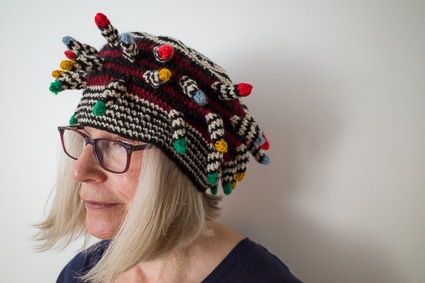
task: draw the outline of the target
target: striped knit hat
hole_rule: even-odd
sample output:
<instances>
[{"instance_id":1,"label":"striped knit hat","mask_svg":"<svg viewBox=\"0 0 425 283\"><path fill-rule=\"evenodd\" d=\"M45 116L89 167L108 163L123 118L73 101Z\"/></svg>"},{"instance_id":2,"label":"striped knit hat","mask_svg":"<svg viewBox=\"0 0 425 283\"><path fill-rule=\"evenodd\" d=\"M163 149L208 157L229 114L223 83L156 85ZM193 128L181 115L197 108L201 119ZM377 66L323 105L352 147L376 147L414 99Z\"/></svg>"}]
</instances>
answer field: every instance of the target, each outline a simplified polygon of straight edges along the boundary
<instances>
[{"instance_id":1,"label":"striped knit hat","mask_svg":"<svg viewBox=\"0 0 425 283\"><path fill-rule=\"evenodd\" d=\"M209 189L215 195L220 182L225 194L230 194L237 182L242 180L246 170L250 152L259 163L268 164L270 160L264 151L269 147L265 136L249 113L247 107L241 102L241 98L250 94L252 86L245 83L233 84L222 68L201 54L170 37L156 36L141 32L135 32L119 34L105 15L98 13L95 18L96 24L107 41L106 45L99 51L70 37L64 37L63 42L69 47L65 54L69 60L63 61L60 66L62 70L53 71L53 75L56 79L49 87L54 94L67 89L84 89L82 97L70 121L70 125L90 126L134 140L155 144L172 159L193 182L202 193Z\"/></svg>"}]
</instances>

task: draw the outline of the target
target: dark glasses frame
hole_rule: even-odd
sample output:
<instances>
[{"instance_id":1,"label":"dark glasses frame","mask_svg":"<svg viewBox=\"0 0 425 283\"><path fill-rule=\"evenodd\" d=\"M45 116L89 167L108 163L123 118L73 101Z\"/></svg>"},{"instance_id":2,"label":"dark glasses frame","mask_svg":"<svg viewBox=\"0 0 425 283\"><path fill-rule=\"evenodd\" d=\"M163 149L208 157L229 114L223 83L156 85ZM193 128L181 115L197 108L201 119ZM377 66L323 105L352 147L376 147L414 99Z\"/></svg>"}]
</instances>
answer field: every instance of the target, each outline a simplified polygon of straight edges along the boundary
<instances>
[{"instance_id":1,"label":"dark glasses frame","mask_svg":"<svg viewBox=\"0 0 425 283\"><path fill-rule=\"evenodd\" d=\"M121 174L126 172L129 168L131 160L132 153L135 151L139 151L148 149L152 148L152 145L147 143L146 144L136 145L123 141L104 138L93 139L88 136L84 133L78 130L84 129L84 126L59 126L58 129L60 136L63 149L67 156L75 160L79 158L72 155L68 152L65 143L65 139L64 134L66 130L72 131L78 134L83 138L85 142L85 147L89 144L94 147L94 154L97 161L100 166L105 170L112 173ZM123 170L119 171L112 170L106 167L105 166L98 156L99 149L96 144L100 141L107 141L115 143L120 145L126 150L127 154L127 159L125 167Z\"/></svg>"}]
</instances>

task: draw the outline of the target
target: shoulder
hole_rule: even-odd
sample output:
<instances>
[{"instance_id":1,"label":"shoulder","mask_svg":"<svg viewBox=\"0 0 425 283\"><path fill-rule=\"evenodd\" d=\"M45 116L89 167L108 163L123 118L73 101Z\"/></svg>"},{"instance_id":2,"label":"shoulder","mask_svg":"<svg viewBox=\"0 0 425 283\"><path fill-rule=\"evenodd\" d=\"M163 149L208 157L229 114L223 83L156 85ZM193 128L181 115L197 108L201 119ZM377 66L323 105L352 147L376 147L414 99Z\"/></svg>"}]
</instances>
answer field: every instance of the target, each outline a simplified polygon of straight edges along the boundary
<instances>
[{"instance_id":1,"label":"shoulder","mask_svg":"<svg viewBox=\"0 0 425 283\"><path fill-rule=\"evenodd\" d=\"M203 283L214 282L242 282L247 283L251 282L260 283L278 282L297 283L301 282L292 274L287 266L278 258L261 245L254 242L247 238L245 238L236 246L222 262L206 279Z\"/></svg>"},{"instance_id":2,"label":"shoulder","mask_svg":"<svg viewBox=\"0 0 425 283\"><path fill-rule=\"evenodd\" d=\"M64 267L59 276L56 283L80 283L79 277L87 272L99 261L107 247L110 242L102 241L98 243L79 253Z\"/></svg>"}]
</instances>

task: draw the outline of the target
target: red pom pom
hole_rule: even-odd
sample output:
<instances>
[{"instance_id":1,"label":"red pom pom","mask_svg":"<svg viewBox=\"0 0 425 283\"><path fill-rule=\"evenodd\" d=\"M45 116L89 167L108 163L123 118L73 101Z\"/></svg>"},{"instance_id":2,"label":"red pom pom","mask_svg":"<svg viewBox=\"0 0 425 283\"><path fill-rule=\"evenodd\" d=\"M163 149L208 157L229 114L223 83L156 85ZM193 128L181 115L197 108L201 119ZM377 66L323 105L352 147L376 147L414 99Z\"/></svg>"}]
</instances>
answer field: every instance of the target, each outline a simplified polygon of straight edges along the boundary
<instances>
[{"instance_id":1,"label":"red pom pom","mask_svg":"<svg viewBox=\"0 0 425 283\"><path fill-rule=\"evenodd\" d=\"M70 50L66 50L64 53L67 58L73 60L71 59L75 59L76 56L74 52Z\"/></svg>"},{"instance_id":2,"label":"red pom pom","mask_svg":"<svg viewBox=\"0 0 425 283\"><path fill-rule=\"evenodd\" d=\"M266 136L264 135L263 134L264 141L265 141L263 145L262 144L261 149L266 150L267 150L271 147L270 146L269 142Z\"/></svg>"},{"instance_id":3,"label":"red pom pom","mask_svg":"<svg viewBox=\"0 0 425 283\"><path fill-rule=\"evenodd\" d=\"M157 51L159 56L161 57L161 59L165 60L169 59L173 56L174 52L174 48L170 45L165 44L161 46L160 46Z\"/></svg>"},{"instance_id":4,"label":"red pom pom","mask_svg":"<svg viewBox=\"0 0 425 283\"><path fill-rule=\"evenodd\" d=\"M110 25L110 21L109 20L105 15L101 13L97 13L95 17L95 22L98 27L101 28L105 27L106 25Z\"/></svg>"},{"instance_id":5,"label":"red pom pom","mask_svg":"<svg viewBox=\"0 0 425 283\"><path fill-rule=\"evenodd\" d=\"M241 96L247 96L251 93L253 86L247 83L239 83L237 86L238 91Z\"/></svg>"}]
</instances>

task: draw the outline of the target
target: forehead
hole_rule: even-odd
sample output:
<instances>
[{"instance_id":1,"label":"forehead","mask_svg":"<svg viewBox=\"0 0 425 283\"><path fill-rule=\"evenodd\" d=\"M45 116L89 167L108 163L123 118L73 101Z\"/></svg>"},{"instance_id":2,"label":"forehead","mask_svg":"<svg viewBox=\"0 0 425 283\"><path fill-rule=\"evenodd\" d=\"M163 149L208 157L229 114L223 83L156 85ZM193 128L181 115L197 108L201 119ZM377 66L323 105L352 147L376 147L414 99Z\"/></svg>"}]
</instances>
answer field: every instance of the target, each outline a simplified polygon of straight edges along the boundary
<instances>
[{"instance_id":1,"label":"forehead","mask_svg":"<svg viewBox=\"0 0 425 283\"><path fill-rule=\"evenodd\" d=\"M134 145L145 144L145 142L135 140L116 134L103 130L88 126L84 126L81 130L83 132L91 138L97 139L101 138L115 140L120 141L124 141L130 143Z\"/></svg>"},{"instance_id":2,"label":"forehead","mask_svg":"<svg viewBox=\"0 0 425 283\"><path fill-rule=\"evenodd\" d=\"M91 138L102 138L115 139L119 140L134 141L116 134L111 133L107 131L91 127L87 126L83 128L83 131L88 134Z\"/></svg>"}]
</instances>

